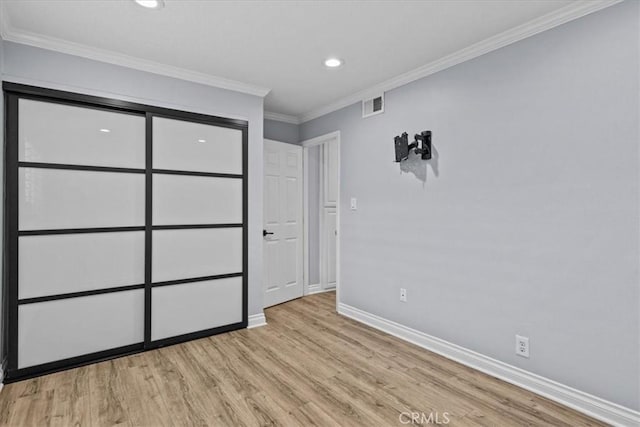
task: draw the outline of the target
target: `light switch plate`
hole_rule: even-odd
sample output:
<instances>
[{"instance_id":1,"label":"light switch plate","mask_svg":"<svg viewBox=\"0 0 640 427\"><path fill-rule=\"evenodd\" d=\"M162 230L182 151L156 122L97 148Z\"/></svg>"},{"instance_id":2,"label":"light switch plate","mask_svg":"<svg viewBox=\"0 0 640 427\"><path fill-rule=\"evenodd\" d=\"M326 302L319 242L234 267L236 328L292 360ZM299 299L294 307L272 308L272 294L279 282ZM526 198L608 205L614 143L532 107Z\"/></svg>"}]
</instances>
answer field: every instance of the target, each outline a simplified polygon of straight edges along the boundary
<instances>
[{"instance_id":1,"label":"light switch plate","mask_svg":"<svg viewBox=\"0 0 640 427\"><path fill-rule=\"evenodd\" d=\"M351 210L357 210L357 199L354 197L353 196L350 200L350 206Z\"/></svg>"}]
</instances>

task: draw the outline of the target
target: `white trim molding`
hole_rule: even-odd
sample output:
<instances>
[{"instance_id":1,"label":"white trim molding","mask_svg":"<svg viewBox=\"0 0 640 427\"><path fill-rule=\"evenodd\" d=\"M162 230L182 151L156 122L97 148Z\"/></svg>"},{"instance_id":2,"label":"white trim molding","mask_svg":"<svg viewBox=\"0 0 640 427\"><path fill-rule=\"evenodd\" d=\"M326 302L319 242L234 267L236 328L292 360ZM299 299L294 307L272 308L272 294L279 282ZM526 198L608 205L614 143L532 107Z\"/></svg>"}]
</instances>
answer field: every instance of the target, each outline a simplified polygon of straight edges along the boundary
<instances>
[{"instance_id":1,"label":"white trim molding","mask_svg":"<svg viewBox=\"0 0 640 427\"><path fill-rule=\"evenodd\" d=\"M289 115L274 112L264 111L264 120L270 120L282 122L297 125L301 124L297 116Z\"/></svg>"},{"instance_id":2,"label":"white trim molding","mask_svg":"<svg viewBox=\"0 0 640 427\"><path fill-rule=\"evenodd\" d=\"M332 103L297 116L269 112L265 112L265 119L280 121L293 124L300 124L409 83L529 37L621 2L623 0L579 0L548 14L488 38L437 60L353 94ZM238 92L264 97L269 93L270 89L182 68L141 59L118 53L18 29L12 27L6 12L5 2L0 1L0 36L5 40L51 50L113 64Z\"/></svg>"},{"instance_id":3,"label":"white trim molding","mask_svg":"<svg viewBox=\"0 0 640 427\"><path fill-rule=\"evenodd\" d=\"M299 144L303 147L304 168L303 173L304 179L304 201L303 205L304 209L303 213L304 233L304 283L305 295L335 290L336 292L336 309L338 304L340 292L341 258L341 246L340 242L341 236L341 203L341 178L340 176L341 148L339 148L338 165L338 191L336 209L337 218L336 241L336 288L322 290L322 284L309 284L309 261L310 250L309 233L309 206L308 195L309 191L308 162L308 148L320 145L335 139L338 143L338 147L341 147L341 135L340 131L335 131L320 136L303 141ZM314 287L318 285L319 291Z\"/></svg>"},{"instance_id":4,"label":"white trim molding","mask_svg":"<svg viewBox=\"0 0 640 427\"><path fill-rule=\"evenodd\" d=\"M306 140L301 142L301 146L306 147L304 148L320 145L330 140L335 139L340 140L340 131L335 131L330 133Z\"/></svg>"},{"instance_id":5,"label":"white trim molding","mask_svg":"<svg viewBox=\"0 0 640 427\"><path fill-rule=\"evenodd\" d=\"M313 110L299 116L300 123L306 122L340 109L362 101L428 76L443 70L545 31L621 2L623 0L580 0L533 20L493 36L408 72L387 80L376 85L343 98L326 106Z\"/></svg>"},{"instance_id":6,"label":"white trim molding","mask_svg":"<svg viewBox=\"0 0 640 427\"><path fill-rule=\"evenodd\" d=\"M11 25L4 2L0 2L0 37L4 40L63 53L143 71L206 85L214 87L248 94L261 97L265 97L270 91L270 89L208 74L174 66L134 57L120 53L31 32L15 28Z\"/></svg>"},{"instance_id":7,"label":"white trim molding","mask_svg":"<svg viewBox=\"0 0 640 427\"><path fill-rule=\"evenodd\" d=\"M258 313L260 314L256 314L248 316L248 322L247 329L250 329L258 327L266 326L267 324L266 317L264 313Z\"/></svg>"},{"instance_id":8,"label":"white trim molding","mask_svg":"<svg viewBox=\"0 0 640 427\"><path fill-rule=\"evenodd\" d=\"M310 291L310 246L309 233L310 229L309 222L309 195L310 191L309 168L309 149L303 146L303 295L308 295ZM320 286L319 284L312 286Z\"/></svg>"},{"instance_id":9,"label":"white trim molding","mask_svg":"<svg viewBox=\"0 0 640 427\"><path fill-rule=\"evenodd\" d=\"M457 345L397 323L348 305L339 302L337 313L414 344L452 360L540 395L595 418L615 426L640 426L640 412L619 405L505 363Z\"/></svg>"},{"instance_id":10,"label":"white trim molding","mask_svg":"<svg viewBox=\"0 0 640 427\"><path fill-rule=\"evenodd\" d=\"M311 295L316 293L320 293L322 292L322 288L320 283L317 283L313 284L309 284L307 287L305 295Z\"/></svg>"},{"instance_id":11,"label":"white trim molding","mask_svg":"<svg viewBox=\"0 0 640 427\"><path fill-rule=\"evenodd\" d=\"M318 284L313 284L308 286L307 292L304 296L329 292L333 292L337 290L336 289L335 287L324 289L322 287L320 283L316 283Z\"/></svg>"}]
</instances>

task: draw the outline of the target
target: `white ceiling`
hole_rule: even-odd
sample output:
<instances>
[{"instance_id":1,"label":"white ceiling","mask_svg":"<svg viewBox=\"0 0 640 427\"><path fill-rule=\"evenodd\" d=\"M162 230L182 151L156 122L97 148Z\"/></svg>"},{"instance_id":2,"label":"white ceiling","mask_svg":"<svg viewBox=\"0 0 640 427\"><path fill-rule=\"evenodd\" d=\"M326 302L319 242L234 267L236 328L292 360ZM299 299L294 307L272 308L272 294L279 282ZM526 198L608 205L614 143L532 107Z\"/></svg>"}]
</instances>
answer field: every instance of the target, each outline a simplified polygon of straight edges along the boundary
<instances>
[{"instance_id":1,"label":"white ceiling","mask_svg":"<svg viewBox=\"0 0 640 427\"><path fill-rule=\"evenodd\" d=\"M302 116L396 76L437 60L495 35L575 4L570 0L368 1L218 1L166 0L166 6L158 11L142 9L130 0L51 0L45 1L3 0L5 25L12 33L26 35L28 40L54 40L57 44L69 42L101 50L177 67L210 76L216 76L271 90L265 100L265 109L277 113ZM345 66L336 70L324 69L323 60L330 55L345 59Z\"/></svg>"}]
</instances>

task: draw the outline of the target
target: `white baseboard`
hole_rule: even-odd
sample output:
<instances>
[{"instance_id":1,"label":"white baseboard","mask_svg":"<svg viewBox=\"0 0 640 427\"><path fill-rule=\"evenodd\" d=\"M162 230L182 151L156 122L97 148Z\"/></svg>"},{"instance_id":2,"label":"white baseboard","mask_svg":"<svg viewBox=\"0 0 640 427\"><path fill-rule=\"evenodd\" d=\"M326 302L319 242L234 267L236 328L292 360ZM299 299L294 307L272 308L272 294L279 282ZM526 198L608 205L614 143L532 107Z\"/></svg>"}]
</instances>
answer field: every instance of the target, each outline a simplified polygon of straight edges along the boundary
<instances>
[{"instance_id":1,"label":"white baseboard","mask_svg":"<svg viewBox=\"0 0 640 427\"><path fill-rule=\"evenodd\" d=\"M320 283L315 283L317 284L310 284L307 286L305 296L320 292L321 292L322 288Z\"/></svg>"},{"instance_id":2,"label":"white baseboard","mask_svg":"<svg viewBox=\"0 0 640 427\"><path fill-rule=\"evenodd\" d=\"M327 289L322 289L321 285L319 284L312 284L314 285L309 285L307 292L305 295L306 296L321 293L335 291L336 289L335 287Z\"/></svg>"},{"instance_id":3,"label":"white baseboard","mask_svg":"<svg viewBox=\"0 0 640 427\"><path fill-rule=\"evenodd\" d=\"M619 405L540 376L424 333L342 303L338 303L338 313L421 347L455 361L555 401L590 416L615 426L640 426L640 412Z\"/></svg>"},{"instance_id":4,"label":"white baseboard","mask_svg":"<svg viewBox=\"0 0 640 427\"><path fill-rule=\"evenodd\" d=\"M247 329L259 327L268 325L267 324L266 318L263 312L259 314L255 314L248 317L248 322Z\"/></svg>"}]
</instances>

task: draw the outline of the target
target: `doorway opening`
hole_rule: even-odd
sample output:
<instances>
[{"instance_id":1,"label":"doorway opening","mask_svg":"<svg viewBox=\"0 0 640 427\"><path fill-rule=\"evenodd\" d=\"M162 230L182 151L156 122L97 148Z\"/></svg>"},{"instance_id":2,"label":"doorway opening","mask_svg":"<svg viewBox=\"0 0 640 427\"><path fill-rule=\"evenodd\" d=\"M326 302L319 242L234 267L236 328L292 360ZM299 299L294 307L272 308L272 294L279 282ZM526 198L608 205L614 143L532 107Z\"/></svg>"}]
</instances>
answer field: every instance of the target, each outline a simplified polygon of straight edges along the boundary
<instances>
[{"instance_id":1,"label":"doorway opening","mask_svg":"<svg viewBox=\"0 0 640 427\"><path fill-rule=\"evenodd\" d=\"M302 142L302 146L264 139L264 222L263 237L264 271L263 275L265 308L307 295L336 290L336 301L339 301L340 253L339 236L340 212L340 132L335 132Z\"/></svg>"},{"instance_id":2,"label":"doorway opening","mask_svg":"<svg viewBox=\"0 0 640 427\"><path fill-rule=\"evenodd\" d=\"M304 158L304 224L305 242L304 295L330 291L339 289L339 251L340 186L340 132L335 132L302 142Z\"/></svg>"}]
</instances>

